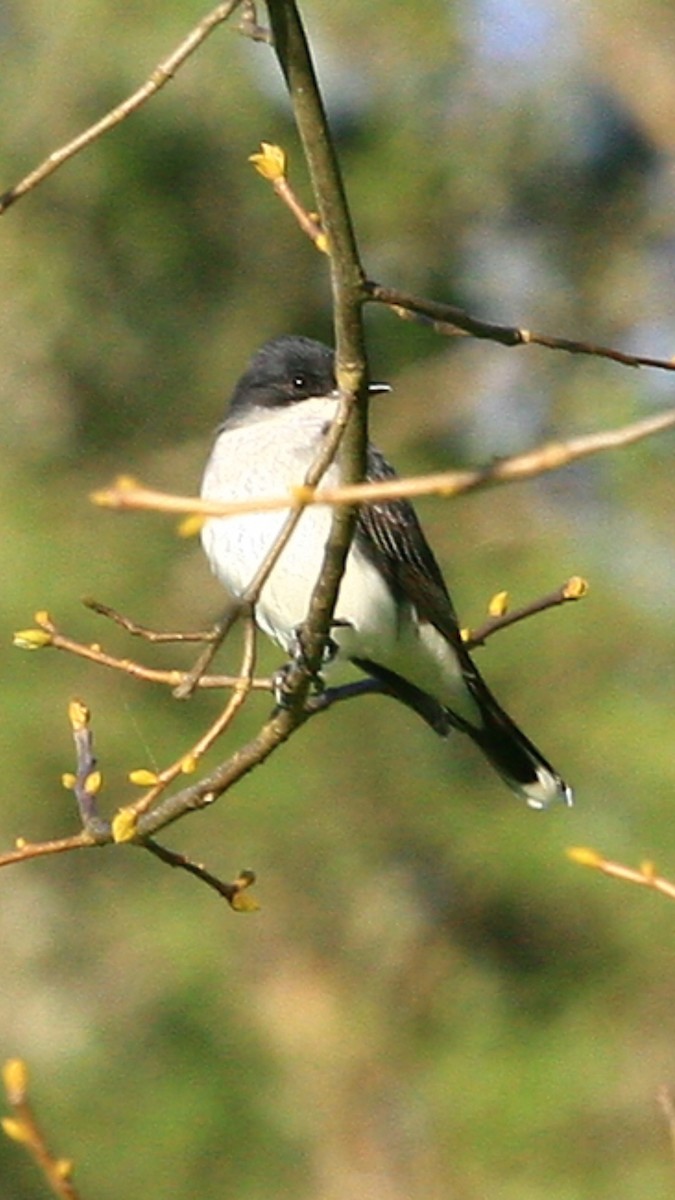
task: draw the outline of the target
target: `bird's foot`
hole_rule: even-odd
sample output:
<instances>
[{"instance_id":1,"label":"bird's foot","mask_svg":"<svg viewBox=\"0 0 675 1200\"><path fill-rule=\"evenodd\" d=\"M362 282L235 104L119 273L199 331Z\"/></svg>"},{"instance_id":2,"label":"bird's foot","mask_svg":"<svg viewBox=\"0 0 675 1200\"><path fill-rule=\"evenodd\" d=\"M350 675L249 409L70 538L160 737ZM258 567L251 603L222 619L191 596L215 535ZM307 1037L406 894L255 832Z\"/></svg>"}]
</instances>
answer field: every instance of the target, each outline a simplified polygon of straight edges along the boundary
<instances>
[{"instance_id":1,"label":"bird's foot","mask_svg":"<svg viewBox=\"0 0 675 1200\"><path fill-rule=\"evenodd\" d=\"M302 639L302 626L295 629L290 648L292 657L290 661L279 668L272 677L273 689L276 704L278 708L287 709L292 706L292 694L289 686L295 668L299 668L310 675L310 694L315 697L322 695L326 687L321 670L333 661L338 651L338 645L331 637L327 638L323 649L321 667L318 671L310 671Z\"/></svg>"}]
</instances>

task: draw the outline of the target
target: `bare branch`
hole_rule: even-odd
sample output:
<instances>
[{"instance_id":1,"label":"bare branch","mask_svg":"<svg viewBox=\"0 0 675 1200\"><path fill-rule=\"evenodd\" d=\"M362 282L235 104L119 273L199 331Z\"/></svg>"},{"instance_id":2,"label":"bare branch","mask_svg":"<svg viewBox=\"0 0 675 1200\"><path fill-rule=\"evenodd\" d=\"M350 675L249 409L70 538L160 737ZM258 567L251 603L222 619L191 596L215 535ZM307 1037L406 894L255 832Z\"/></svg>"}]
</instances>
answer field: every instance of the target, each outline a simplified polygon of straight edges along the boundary
<instances>
[{"instance_id":1,"label":"bare branch","mask_svg":"<svg viewBox=\"0 0 675 1200\"><path fill-rule=\"evenodd\" d=\"M129 658L118 658L105 652L98 643L82 643L60 632L49 613L36 613L35 617L37 628L33 630L24 630L16 634L14 640L16 646L42 649L53 648L85 659L101 666L119 671L139 680L164 685L176 690L191 674L176 668L162 669L152 668ZM237 675L200 676L196 686L206 689L218 689L236 687L241 677ZM252 690L272 691L272 682L268 677L251 680ZM124 617L119 623L124 624ZM36 640L41 638L41 644Z\"/></svg>"},{"instance_id":2,"label":"bare branch","mask_svg":"<svg viewBox=\"0 0 675 1200\"><path fill-rule=\"evenodd\" d=\"M247 894L248 890L255 882L255 874L251 871L242 871L234 882L226 882L221 880L206 869L203 865L195 863L184 855L170 850L148 837L141 845L168 866L186 871L214 890L227 901L234 911L246 912L257 911L259 906L255 900Z\"/></svg>"},{"instance_id":3,"label":"bare branch","mask_svg":"<svg viewBox=\"0 0 675 1200\"><path fill-rule=\"evenodd\" d=\"M132 636L139 637L149 642L158 644L167 643L208 642L214 640L216 633L214 629L203 631L189 631L167 632L154 630L137 622L109 606L90 597L84 597L82 603L90 610L109 619L121 627Z\"/></svg>"},{"instance_id":4,"label":"bare branch","mask_svg":"<svg viewBox=\"0 0 675 1200\"><path fill-rule=\"evenodd\" d=\"M568 850L568 857L575 863L595 869L608 876L654 890L667 897L675 900L675 883L657 874L653 863L647 861L642 863L638 869L631 868L611 860L606 859L594 850L586 847L573 847Z\"/></svg>"},{"instance_id":5,"label":"bare branch","mask_svg":"<svg viewBox=\"0 0 675 1200\"><path fill-rule=\"evenodd\" d=\"M85 831L68 837L36 843L30 843L21 837L16 839L16 849L0 854L0 868L24 862L32 859L70 851L78 849L89 848L101 844Z\"/></svg>"},{"instance_id":6,"label":"bare branch","mask_svg":"<svg viewBox=\"0 0 675 1200\"><path fill-rule=\"evenodd\" d=\"M481 320L454 306L428 300L367 280L365 287L369 301L383 303L402 318L422 321L440 334L448 336L462 335L496 342L506 347L534 345L575 354L598 356L629 367L647 367L675 372L675 358L666 360L648 356L631 354L592 343L553 336L515 327Z\"/></svg>"},{"instance_id":7,"label":"bare branch","mask_svg":"<svg viewBox=\"0 0 675 1200\"><path fill-rule=\"evenodd\" d=\"M485 644L486 640L495 633L531 617L567 603L579 600L587 594L588 588L587 582L576 575L567 580L562 586L547 594L518 608L490 617L475 630L468 631L463 639L468 649L472 650Z\"/></svg>"},{"instance_id":8,"label":"bare branch","mask_svg":"<svg viewBox=\"0 0 675 1200\"><path fill-rule=\"evenodd\" d=\"M6 1093L12 1116L2 1118L2 1128L7 1137L24 1147L38 1166L52 1192L61 1200L78 1200L80 1194L72 1182L73 1163L68 1159L55 1157L49 1149L28 1096L28 1072L24 1062L19 1059L11 1059L4 1064L2 1072Z\"/></svg>"},{"instance_id":9,"label":"bare branch","mask_svg":"<svg viewBox=\"0 0 675 1200\"><path fill-rule=\"evenodd\" d=\"M0 196L0 216L21 197L33 189L66 162L135 112L171 80L176 72L193 52L202 44L215 28L228 19L242 0L228 0L217 6L195 26L175 50L159 63L145 83L130 96L100 120L66 144L52 153L35 169L14 186Z\"/></svg>"},{"instance_id":10,"label":"bare branch","mask_svg":"<svg viewBox=\"0 0 675 1200\"><path fill-rule=\"evenodd\" d=\"M346 505L374 503L388 500L435 495L449 497L491 486L530 479L564 467L577 460L605 451L621 448L675 427L675 410L671 409L614 429L544 444L524 453L497 460L483 467L329 488L314 490L305 484L290 490L288 495L225 503L175 495L144 488L125 480L93 494L91 498L99 506L121 510L148 510L169 513L187 513L208 516L225 516L287 508L301 499L303 504Z\"/></svg>"}]
</instances>

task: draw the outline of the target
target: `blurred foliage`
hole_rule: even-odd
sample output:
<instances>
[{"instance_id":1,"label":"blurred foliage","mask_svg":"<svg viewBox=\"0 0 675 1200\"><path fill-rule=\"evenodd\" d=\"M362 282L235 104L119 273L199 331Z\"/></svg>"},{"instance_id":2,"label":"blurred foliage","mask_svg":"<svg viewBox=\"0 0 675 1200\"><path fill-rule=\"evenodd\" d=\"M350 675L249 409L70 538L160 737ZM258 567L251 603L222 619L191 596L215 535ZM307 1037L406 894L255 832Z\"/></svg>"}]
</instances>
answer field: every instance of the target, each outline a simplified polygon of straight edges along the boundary
<instances>
[{"instance_id":1,"label":"blurred foliage","mask_svg":"<svg viewBox=\"0 0 675 1200\"><path fill-rule=\"evenodd\" d=\"M672 434L516 488L419 506L466 624L478 624L491 594L507 587L517 604L580 572L592 581L589 599L505 632L480 651L480 663L503 701L577 789L577 808L539 817L518 807L461 738L449 748L387 700L364 700L316 721L216 807L172 829L166 840L230 879L244 866L257 870L262 913L239 918L196 883L127 848L30 863L0 876L0 1054L30 1060L36 1102L59 1153L75 1157L82 1194L104 1200L139 1197L331 1200L336 1197L567 1200L670 1195L674 1169L656 1089L675 1080L672 905L571 865L564 848L585 843L633 864L648 856L674 877ZM10 634L44 606L74 635L129 654L129 643L78 604L89 593L156 627L201 627L223 603L195 544L182 544L159 516L120 517L92 509L86 495L121 471L182 492L194 490L228 391L252 349L285 330L331 337L326 266L246 161L264 137L289 149L295 186L309 194L288 107L270 51L222 27L151 104L8 211L0 227L2 594L0 749L5 766L2 844L73 831L76 817L58 778L73 766L65 706L74 693L89 702L110 806L128 798L127 771L174 760L217 709L214 695L187 703L48 651L30 656L9 649ZM374 277L505 322L667 356L673 352L675 11L657 0L582 0L571 9L548 0L419 0L414 4L308 0L304 6L368 269ZM548 353L442 339L381 311L367 313L374 375L397 385L372 413L375 436L402 471L481 462L552 437L623 423L669 402L671 377ZM7 0L0 16L3 187L134 89L205 10L194 0L115 7L107 0L55 9L36 0ZM2 1200L38 1200L46 1191L14 1144L0 1142ZM256 698L227 742L230 750L268 711ZM188 663L191 657L156 648L151 661Z\"/></svg>"}]
</instances>

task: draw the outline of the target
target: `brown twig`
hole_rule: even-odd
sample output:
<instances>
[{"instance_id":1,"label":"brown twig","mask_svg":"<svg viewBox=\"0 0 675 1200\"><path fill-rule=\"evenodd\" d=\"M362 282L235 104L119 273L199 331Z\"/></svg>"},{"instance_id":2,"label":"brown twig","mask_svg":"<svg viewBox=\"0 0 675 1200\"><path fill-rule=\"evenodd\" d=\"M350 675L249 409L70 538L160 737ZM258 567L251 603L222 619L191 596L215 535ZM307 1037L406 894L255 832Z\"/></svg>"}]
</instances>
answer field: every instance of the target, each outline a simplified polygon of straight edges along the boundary
<instances>
[{"instance_id":1,"label":"brown twig","mask_svg":"<svg viewBox=\"0 0 675 1200\"><path fill-rule=\"evenodd\" d=\"M84 831L68 837L57 839L51 839L45 842L33 843L27 841L23 838L16 838L16 849L0 854L0 868L24 862L34 858L43 857L79 849L89 848L103 843L93 838L91 834Z\"/></svg>"},{"instance_id":2,"label":"brown twig","mask_svg":"<svg viewBox=\"0 0 675 1200\"><path fill-rule=\"evenodd\" d=\"M594 850L586 847L573 847L568 850L568 856L573 862L595 869L608 876L615 878L654 890L671 899L675 900L675 884L669 880L656 874L653 863L647 861L641 864L638 869L629 868L622 864L604 858Z\"/></svg>"},{"instance_id":3,"label":"brown twig","mask_svg":"<svg viewBox=\"0 0 675 1200\"><path fill-rule=\"evenodd\" d=\"M90 597L84 597L82 603L90 610L114 622L131 635L156 644L168 643L207 642L214 640L216 633L214 629L203 631L182 631L172 632L155 630L139 623L109 606Z\"/></svg>"},{"instance_id":4,"label":"brown twig","mask_svg":"<svg viewBox=\"0 0 675 1200\"><path fill-rule=\"evenodd\" d=\"M464 334L482 340L490 340L509 348L528 345L536 345L569 353L601 357L629 367L646 367L675 372L675 358L666 360L649 356L632 354L593 343L554 336L512 326L484 321L454 306L417 297L399 290L368 280L365 284L368 301L384 304L400 316L430 324L436 332L446 335Z\"/></svg>"},{"instance_id":5,"label":"brown twig","mask_svg":"<svg viewBox=\"0 0 675 1200\"><path fill-rule=\"evenodd\" d=\"M19 199L34 188L75 155L89 146L136 111L168 83L190 55L202 44L215 28L228 19L242 0L228 0L217 6L192 29L175 50L159 63L144 84L131 95L88 129L52 153L35 169L14 186L0 196L0 216Z\"/></svg>"},{"instance_id":6,"label":"brown twig","mask_svg":"<svg viewBox=\"0 0 675 1200\"><path fill-rule=\"evenodd\" d=\"M234 911L248 912L257 911L259 907L256 901L248 895L248 890L255 882L255 874L251 871L242 871L234 882L222 881L201 865L194 862L186 856L168 849L149 838L142 843L143 847L169 866L186 871L214 890L227 901Z\"/></svg>"},{"instance_id":7,"label":"brown twig","mask_svg":"<svg viewBox=\"0 0 675 1200\"><path fill-rule=\"evenodd\" d=\"M575 575L558 588L540 598L514 609L490 617L476 629L468 632L464 639L465 645L471 650L484 645L487 639L495 633L522 621L530 617L567 603L578 600L587 594L588 586L586 581Z\"/></svg>"},{"instance_id":8,"label":"brown twig","mask_svg":"<svg viewBox=\"0 0 675 1200\"><path fill-rule=\"evenodd\" d=\"M364 278L362 282L362 297L364 301L383 304L402 319L424 324L443 336L469 336L477 339L493 341L507 348L533 345L574 354L599 357L630 367L646 367L669 371L675 371L675 357L667 360L650 356L633 354L594 343L535 332L524 328L482 320L453 305L426 299ZM302 231L322 251L326 252L328 247L321 223L303 204L290 184L286 172L286 157L281 147L262 142L261 152L250 157L261 175L271 182L276 194L286 205ZM277 170L273 165L276 158Z\"/></svg>"},{"instance_id":9,"label":"brown twig","mask_svg":"<svg viewBox=\"0 0 675 1200\"><path fill-rule=\"evenodd\" d=\"M303 504L349 505L432 495L450 497L486 487L526 480L564 467L575 461L601 452L624 447L675 427L675 410L669 410L617 428L541 445L529 451L498 460L483 467L380 481L353 484L340 487L315 489L306 483L290 490L287 495L225 503L169 494L142 487L125 479L110 487L93 493L91 498L98 506L119 510L148 510L169 513L197 513L207 516L226 516L287 508L301 499Z\"/></svg>"},{"instance_id":10,"label":"brown twig","mask_svg":"<svg viewBox=\"0 0 675 1200\"><path fill-rule=\"evenodd\" d=\"M188 673L177 668L162 669L152 668L129 658L119 658L104 651L98 643L82 643L60 632L49 614L41 612L35 614L36 628L21 631L15 635L15 644L23 648L39 649L52 648L83 658L100 666L116 670L138 680L164 685L175 689L188 677ZM198 688L215 689L235 687L239 681L239 675L217 675L201 676L197 683ZM272 690L272 681L268 677L252 679L251 690L266 691ZM120 624L126 619L121 618Z\"/></svg>"},{"instance_id":11,"label":"brown twig","mask_svg":"<svg viewBox=\"0 0 675 1200\"><path fill-rule=\"evenodd\" d=\"M72 1181L73 1164L69 1159L55 1157L50 1151L28 1098L28 1072L24 1062L18 1058L5 1062L2 1072L8 1102L13 1116L2 1118L2 1128L7 1137L24 1147L36 1163L53 1193L62 1200L78 1200L79 1194Z\"/></svg>"}]
</instances>

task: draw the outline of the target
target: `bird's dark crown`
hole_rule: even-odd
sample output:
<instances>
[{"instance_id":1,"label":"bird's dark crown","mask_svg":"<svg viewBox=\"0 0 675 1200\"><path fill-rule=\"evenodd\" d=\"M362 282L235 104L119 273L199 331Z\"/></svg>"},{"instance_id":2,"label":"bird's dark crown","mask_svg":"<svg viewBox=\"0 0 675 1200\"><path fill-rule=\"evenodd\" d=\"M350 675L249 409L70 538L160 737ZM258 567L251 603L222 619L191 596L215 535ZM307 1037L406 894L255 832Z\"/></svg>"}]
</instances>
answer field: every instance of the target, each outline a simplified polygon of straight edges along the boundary
<instances>
[{"instance_id":1,"label":"bird's dark crown","mask_svg":"<svg viewBox=\"0 0 675 1200\"><path fill-rule=\"evenodd\" d=\"M313 397L325 396L336 390L333 350L321 343L304 337L286 335L267 342L253 356L246 371L238 381L231 402L230 411L235 414L251 407L268 408L286 406Z\"/></svg>"}]
</instances>

